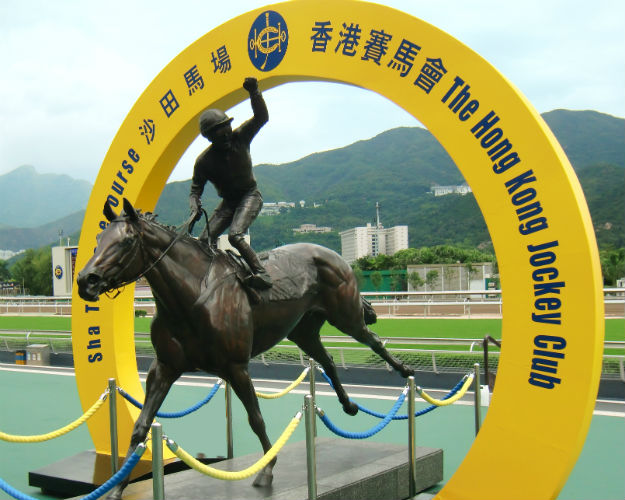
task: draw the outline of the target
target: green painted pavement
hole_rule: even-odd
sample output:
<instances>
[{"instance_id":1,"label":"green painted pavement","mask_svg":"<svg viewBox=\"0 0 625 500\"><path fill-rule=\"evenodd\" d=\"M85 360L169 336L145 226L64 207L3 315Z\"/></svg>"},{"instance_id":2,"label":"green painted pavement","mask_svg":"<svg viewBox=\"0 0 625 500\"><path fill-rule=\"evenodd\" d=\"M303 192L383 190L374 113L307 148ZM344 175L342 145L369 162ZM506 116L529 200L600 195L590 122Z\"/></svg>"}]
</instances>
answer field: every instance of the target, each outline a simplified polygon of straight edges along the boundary
<instances>
[{"instance_id":1,"label":"green painted pavement","mask_svg":"<svg viewBox=\"0 0 625 500\"><path fill-rule=\"evenodd\" d=\"M0 370L0 431L16 434L40 434L63 426L81 415L81 410L73 376L18 372ZM582 454L559 498L563 500L604 500L625 498L625 419L617 417L594 416ZM0 441L0 477L22 492L40 499L51 499L28 485L28 472L92 447L90 437L84 425L69 434L45 443L17 444ZM474 437L473 408L464 404L438 409L417 419L417 445L444 449L445 481L451 476L470 447ZM181 419L160 419L165 433L173 438L191 454L203 453L208 456L226 455L224 398L221 390L210 403L196 412ZM303 403L302 394L290 394L278 400L260 400L271 440L276 439ZM355 418L344 414L335 397L318 396L317 401L336 425L350 431L366 431L377 423L379 419L360 413ZM250 429L242 406L235 397L233 401L234 456L260 451L260 444ZM213 385L202 387L175 385L162 407L164 411L176 411L189 407L204 397ZM403 444L407 439L407 421L395 421L371 439L375 441ZM380 412L386 412L394 405L392 400L356 399L363 405ZM305 439L304 426L300 425L291 438L293 442ZM318 419L318 436L335 437ZM484 477L475 480L488 480L488 464L484 464ZM12 498L0 491L0 499ZM417 404L417 409L424 408L426 404ZM105 405L100 411L108 411ZM336 437L338 444L342 438Z\"/></svg>"}]
</instances>

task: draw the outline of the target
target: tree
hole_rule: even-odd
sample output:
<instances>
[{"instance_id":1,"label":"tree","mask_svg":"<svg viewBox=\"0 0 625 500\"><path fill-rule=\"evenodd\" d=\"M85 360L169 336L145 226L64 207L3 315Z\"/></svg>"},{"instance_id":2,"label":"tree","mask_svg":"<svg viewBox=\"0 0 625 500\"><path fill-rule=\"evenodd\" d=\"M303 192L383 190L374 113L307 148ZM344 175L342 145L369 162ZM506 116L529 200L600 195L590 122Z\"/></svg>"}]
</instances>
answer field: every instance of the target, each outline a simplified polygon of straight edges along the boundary
<instances>
[{"instance_id":1,"label":"tree","mask_svg":"<svg viewBox=\"0 0 625 500\"><path fill-rule=\"evenodd\" d=\"M625 277L625 248L621 248L616 250L604 250L600 252L600 259L604 282L604 285L615 285L618 279Z\"/></svg>"},{"instance_id":2,"label":"tree","mask_svg":"<svg viewBox=\"0 0 625 500\"><path fill-rule=\"evenodd\" d=\"M0 281L7 281L11 278L11 274L9 270L7 262L3 260L0 260Z\"/></svg>"},{"instance_id":3,"label":"tree","mask_svg":"<svg viewBox=\"0 0 625 500\"><path fill-rule=\"evenodd\" d=\"M382 274L378 271L375 271L371 273L370 278L372 284L376 291L379 291L381 285L383 280Z\"/></svg>"},{"instance_id":4,"label":"tree","mask_svg":"<svg viewBox=\"0 0 625 500\"><path fill-rule=\"evenodd\" d=\"M419 288L425 284L425 282L421 277L419 273L415 272L411 272L408 276L408 280L410 284L413 288L414 290L418 290Z\"/></svg>"},{"instance_id":5,"label":"tree","mask_svg":"<svg viewBox=\"0 0 625 500\"><path fill-rule=\"evenodd\" d=\"M363 272L358 266L354 264L353 267L354 274L358 285L359 289L362 289L365 280Z\"/></svg>"},{"instance_id":6,"label":"tree","mask_svg":"<svg viewBox=\"0 0 625 500\"><path fill-rule=\"evenodd\" d=\"M24 257L16 262L11 269L11 273L14 279L18 282L23 283L25 288L29 290L30 294L37 295L52 295L52 272L51 251L50 247L44 247L37 250L30 249L26 250Z\"/></svg>"},{"instance_id":7,"label":"tree","mask_svg":"<svg viewBox=\"0 0 625 500\"><path fill-rule=\"evenodd\" d=\"M404 273L391 273L390 283L391 291L406 291L406 279Z\"/></svg>"},{"instance_id":8,"label":"tree","mask_svg":"<svg viewBox=\"0 0 625 500\"><path fill-rule=\"evenodd\" d=\"M439 273L437 270L431 270L426 273L426 275L425 284L432 289L438 279Z\"/></svg>"}]
</instances>

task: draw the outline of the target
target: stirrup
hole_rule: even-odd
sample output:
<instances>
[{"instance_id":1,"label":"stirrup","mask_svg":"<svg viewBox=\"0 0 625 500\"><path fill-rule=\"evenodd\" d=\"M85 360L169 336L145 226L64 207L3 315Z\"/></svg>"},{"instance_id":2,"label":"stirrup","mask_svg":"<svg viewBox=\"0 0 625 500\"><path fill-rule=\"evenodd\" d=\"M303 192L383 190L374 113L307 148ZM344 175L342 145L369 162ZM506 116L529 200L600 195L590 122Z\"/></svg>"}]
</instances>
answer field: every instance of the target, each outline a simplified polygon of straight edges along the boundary
<instances>
[{"instance_id":1,"label":"stirrup","mask_svg":"<svg viewBox=\"0 0 625 500\"><path fill-rule=\"evenodd\" d=\"M257 273L252 274L245 278L245 283L249 286L253 288L261 290L265 290L271 288L273 284L269 274L265 271Z\"/></svg>"}]
</instances>

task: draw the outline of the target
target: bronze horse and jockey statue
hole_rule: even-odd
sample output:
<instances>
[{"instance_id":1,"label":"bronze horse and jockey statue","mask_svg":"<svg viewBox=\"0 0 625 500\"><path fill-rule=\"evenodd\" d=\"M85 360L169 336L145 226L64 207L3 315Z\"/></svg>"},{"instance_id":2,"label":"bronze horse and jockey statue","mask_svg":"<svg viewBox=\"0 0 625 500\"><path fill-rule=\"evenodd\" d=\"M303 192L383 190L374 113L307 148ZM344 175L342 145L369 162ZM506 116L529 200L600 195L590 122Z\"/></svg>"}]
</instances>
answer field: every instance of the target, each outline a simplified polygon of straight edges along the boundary
<instances>
[{"instance_id":1,"label":"bronze horse and jockey statue","mask_svg":"<svg viewBox=\"0 0 625 500\"><path fill-rule=\"evenodd\" d=\"M265 453L271 448L248 367L250 359L268 350L286 337L324 368L346 413L353 415L359 410L349 399L337 376L336 366L320 340L320 329L326 320L341 331L368 346L405 378L414 372L389 354L378 337L367 325L375 322L376 316L371 306L361 297L353 270L337 253L321 246L303 243L283 246L259 256L273 286L263 290L252 289L244 278L243 265L227 253L213 248L202 241L157 222L153 214L139 212L125 199L122 214L116 215L107 203L103 212L111 224L99 235L96 251L77 278L80 298L95 302L100 295L145 276L151 287L157 308L151 326L151 338L156 355L147 375L145 402L133 430L127 459L139 443L144 441L156 413L174 382L185 372L201 370L221 378L229 383L247 411L251 428L258 437ZM266 485L271 483L274 460L257 475L254 485ZM127 480L110 493L112 498L119 498Z\"/></svg>"}]
</instances>

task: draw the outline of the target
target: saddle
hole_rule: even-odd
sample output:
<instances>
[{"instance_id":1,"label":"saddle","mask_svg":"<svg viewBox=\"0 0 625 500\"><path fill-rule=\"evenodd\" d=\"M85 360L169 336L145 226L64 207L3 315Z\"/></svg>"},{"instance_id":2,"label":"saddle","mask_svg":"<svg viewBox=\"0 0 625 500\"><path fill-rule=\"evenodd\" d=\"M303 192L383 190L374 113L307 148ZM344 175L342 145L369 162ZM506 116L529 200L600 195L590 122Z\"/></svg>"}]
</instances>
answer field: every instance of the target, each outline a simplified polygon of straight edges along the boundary
<instances>
[{"instance_id":1,"label":"saddle","mask_svg":"<svg viewBox=\"0 0 625 500\"><path fill-rule=\"evenodd\" d=\"M204 251L208 253L214 258L221 254L225 258L227 263L232 269L239 282L242 285L250 300L254 304L259 304L262 300L262 294L257 290L249 285L249 278L253 273L250 267L243 257L231 250L223 250L211 248L209 245L201 241L201 245ZM210 265L205 274L207 277L210 270ZM262 259L262 255L258 257Z\"/></svg>"}]
</instances>

